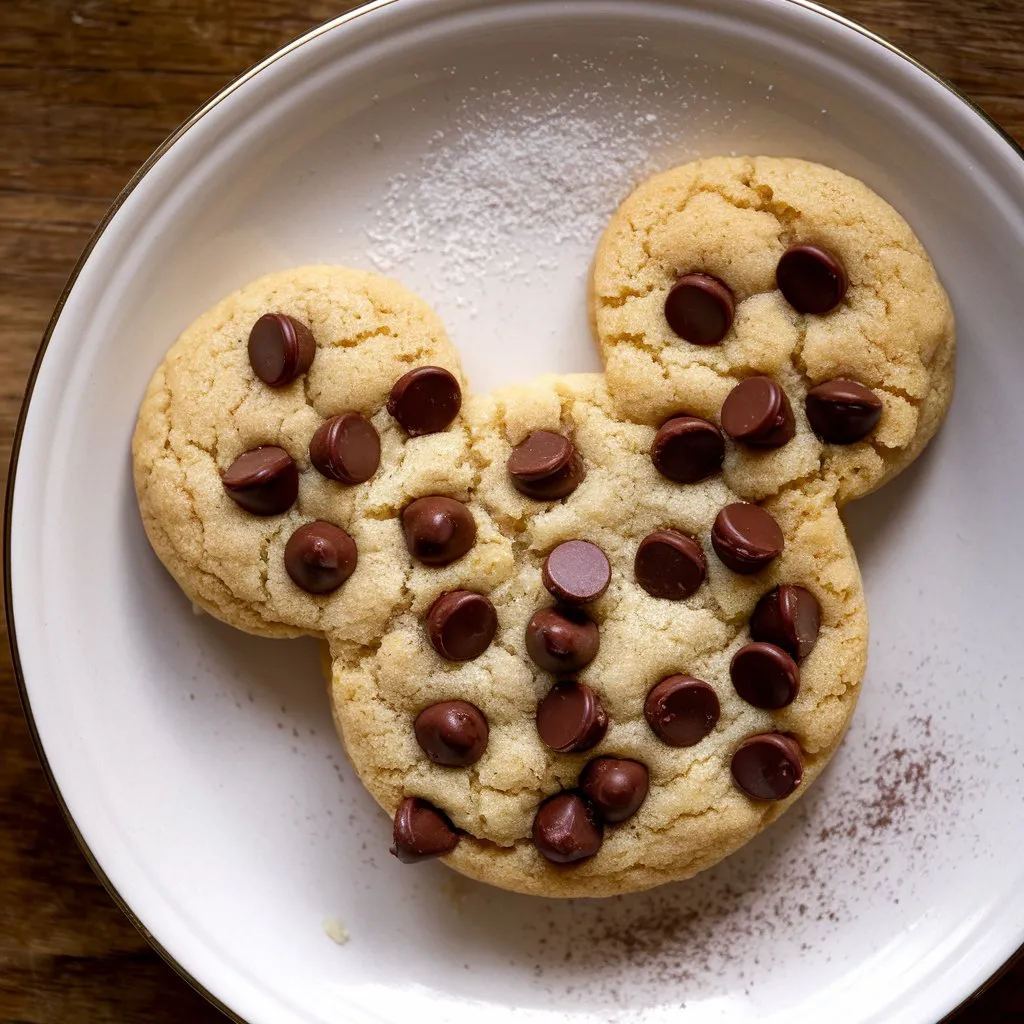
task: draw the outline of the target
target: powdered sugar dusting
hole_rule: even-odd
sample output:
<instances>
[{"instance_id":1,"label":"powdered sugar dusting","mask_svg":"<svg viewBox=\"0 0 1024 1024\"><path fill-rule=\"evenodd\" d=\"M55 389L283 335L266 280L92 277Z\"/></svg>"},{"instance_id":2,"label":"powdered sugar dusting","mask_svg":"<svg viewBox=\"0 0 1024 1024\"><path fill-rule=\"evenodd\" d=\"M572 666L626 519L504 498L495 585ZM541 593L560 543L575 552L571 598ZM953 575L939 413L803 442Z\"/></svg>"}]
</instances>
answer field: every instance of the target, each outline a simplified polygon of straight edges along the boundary
<instances>
[{"instance_id":1,"label":"powdered sugar dusting","mask_svg":"<svg viewBox=\"0 0 1024 1024\"><path fill-rule=\"evenodd\" d=\"M703 111L714 79L710 72L694 72L691 78L668 72L644 54L641 40L635 59L622 58L614 68L615 90L608 88L611 71L599 62L556 54L536 63L536 73L527 81L512 81L493 71L458 96L446 127L434 132L414 169L390 177L366 229L369 261L381 272L395 274L426 250L433 254L438 276L431 284L438 293L497 277L526 282L557 269L563 254L586 268L591 250L613 210L635 184L652 171L693 154L702 137L722 123L723 113L712 124L693 119L691 106Z\"/></svg>"}]
</instances>

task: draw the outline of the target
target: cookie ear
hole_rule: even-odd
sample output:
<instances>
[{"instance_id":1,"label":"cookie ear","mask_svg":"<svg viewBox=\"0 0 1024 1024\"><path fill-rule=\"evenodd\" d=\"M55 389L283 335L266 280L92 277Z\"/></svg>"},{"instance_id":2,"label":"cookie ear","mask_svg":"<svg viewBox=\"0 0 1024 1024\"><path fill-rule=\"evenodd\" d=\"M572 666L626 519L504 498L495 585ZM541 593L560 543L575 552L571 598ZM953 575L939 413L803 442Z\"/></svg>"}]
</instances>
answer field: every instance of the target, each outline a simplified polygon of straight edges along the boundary
<instances>
[{"instance_id":1,"label":"cookie ear","mask_svg":"<svg viewBox=\"0 0 1024 1024\"><path fill-rule=\"evenodd\" d=\"M134 480L143 521L152 547L195 605L233 626L264 636L332 633L357 642L372 643L402 597L404 560L393 557L402 542L398 520L384 513L398 502L436 489L438 482L406 460L406 438L437 426L418 422L417 395L444 391L446 400L426 403L452 419L458 415L462 380L457 356L434 311L397 284L369 273L331 267L306 267L262 277L223 301L185 330L154 375L142 405L133 442ZM469 443L462 427L417 439L417 447L433 451L423 465L464 467ZM439 368L433 377L407 380L390 413L387 404L397 381L424 363ZM445 493L460 486L459 472L445 474Z\"/></svg>"},{"instance_id":2,"label":"cookie ear","mask_svg":"<svg viewBox=\"0 0 1024 1024\"><path fill-rule=\"evenodd\" d=\"M781 385L793 414L793 433L788 443L769 449L742 432L726 456L726 480L742 497L759 501L794 481L821 473L841 503L871 492L912 462L937 430L952 396L955 329L950 302L924 249L902 217L865 185L833 169L800 160L761 157L702 160L653 177L636 190L613 217L601 241L591 275L591 318L612 394L621 412L634 420L658 424L681 411L722 423L723 406L739 382L761 375ZM756 419L756 404L744 411Z\"/></svg>"}]
</instances>

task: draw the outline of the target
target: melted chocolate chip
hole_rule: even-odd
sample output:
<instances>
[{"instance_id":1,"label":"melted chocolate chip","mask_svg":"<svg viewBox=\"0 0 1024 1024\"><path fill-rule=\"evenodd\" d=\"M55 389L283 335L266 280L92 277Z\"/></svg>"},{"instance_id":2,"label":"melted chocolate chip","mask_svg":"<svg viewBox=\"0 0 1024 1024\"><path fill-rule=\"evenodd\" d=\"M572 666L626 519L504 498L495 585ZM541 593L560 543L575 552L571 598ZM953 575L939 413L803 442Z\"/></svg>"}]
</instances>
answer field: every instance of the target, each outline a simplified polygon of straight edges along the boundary
<instances>
[{"instance_id":1,"label":"melted chocolate chip","mask_svg":"<svg viewBox=\"0 0 1024 1024\"><path fill-rule=\"evenodd\" d=\"M787 395L777 382L766 376L758 376L744 380L734 388L726 399L721 411L722 428L732 439L753 447L766 448L778 448L789 442L795 434L795 418Z\"/></svg>"},{"instance_id":2,"label":"melted chocolate chip","mask_svg":"<svg viewBox=\"0 0 1024 1024\"><path fill-rule=\"evenodd\" d=\"M462 395L458 380L448 371L440 367L428 366L415 369L405 374L393 386L387 404L388 411L410 435L414 437L443 431L451 424L461 409Z\"/></svg>"},{"instance_id":3,"label":"melted chocolate chip","mask_svg":"<svg viewBox=\"0 0 1024 1024\"><path fill-rule=\"evenodd\" d=\"M716 473L721 469L725 452L725 442L721 432L712 422L693 416L681 415L670 419L661 426L652 445L651 458L657 470L665 477L675 482L687 484L698 482Z\"/></svg>"},{"instance_id":4,"label":"melted chocolate chip","mask_svg":"<svg viewBox=\"0 0 1024 1024\"><path fill-rule=\"evenodd\" d=\"M532 830L534 843L538 851L548 860L560 864L576 863L593 856L599 851L603 838L603 829L599 818L593 807L576 792L562 792L548 799L539 808L534 821Z\"/></svg>"},{"instance_id":5,"label":"melted chocolate chip","mask_svg":"<svg viewBox=\"0 0 1024 1024\"><path fill-rule=\"evenodd\" d=\"M545 501L558 500L568 496L579 486L585 474L582 460L572 442L563 435L549 431L541 430L532 433L511 452L507 465L512 484L521 493L536 500Z\"/></svg>"},{"instance_id":6,"label":"melted chocolate chip","mask_svg":"<svg viewBox=\"0 0 1024 1024\"><path fill-rule=\"evenodd\" d=\"M481 758L486 749L489 736L489 726L486 718L480 710L472 704L461 700L453 700L435 704L423 710L417 717L414 724L415 736L421 748L434 763L445 766L464 767L474 764Z\"/></svg>"},{"instance_id":7,"label":"melted chocolate chip","mask_svg":"<svg viewBox=\"0 0 1024 1024\"><path fill-rule=\"evenodd\" d=\"M820 315L827 313L839 305L846 293L848 286L848 277L844 266L834 254L823 248L810 245L794 245L785 252L779 262L776 274L778 287L791 306L801 313Z\"/></svg>"},{"instance_id":8,"label":"melted chocolate chip","mask_svg":"<svg viewBox=\"0 0 1024 1024\"><path fill-rule=\"evenodd\" d=\"M357 413L345 413L326 420L318 429L310 442L309 453L312 465L325 477L350 485L360 484L370 479L379 467L381 450L378 432L366 418Z\"/></svg>"},{"instance_id":9,"label":"melted chocolate chip","mask_svg":"<svg viewBox=\"0 0 1024 1024\"><path fill-rule=\"evenodd\" d=\"M680 337L689 342L699 345L715 345L721 342L731 327L735 312L735 300L732 292L723 282L712 276L701 273L692 273L681 276L669 293L665 305L665 315L671 329Z\"/></svg>"},{"instance_id":10,"label":"melted chocolate chip","mask_svg":"<svg viewBox=\"0 0 1024 1024\"><path fill-rule=\"evenodd\" d=\"M860 383L845 379L835 379L812 388L805 398L805 409L812 429L824 442L841 445L853 444L865 438L877 425L883 410L882 402L875 393Z\"/></svg>"},{"instance_id":11,"label":"melted chocolate chip","mask_svg":"<svg viewBox=\"0 0 1024 1024\"><path fill-rule=\"evenodd\" d=\"M750 633L753 640L773 644L781 648L797 659L804 659L814 647L820 628L820 606L814 595L803 587L792 585L781 585L761 597L755 608L750 621Z\"/></svg>"},{"instance_id":12,"label":"melted chocolate chip","mask_svg":"<svg viewBox=\"0 0 1024 1024\"><path fill-rule=\"evenodd\" d=\"M456 662L473 660L482 654L490 645L494 638L498 625L496 611L488 598L478 593L461 590L444 594L435 601L427 616L428 634L433 648L445 659Z\"/></svg>"},{"instance_id":13,"label":"melted chocolate chip","mask_svg":"<svg viewBox=\"0 0 1024 1024\"><path fill-rule=\"evenodd\" d=\"M403 800L395 815L393 833L393 845L390 852L402 862L409 864L432 858L444 856L452 852L458 844L460 836L446 815L426 801L418 798L409 797Z\"/></svg>"},{"instance_id":14,"label":"melted chocolate chip","mask_svg":"<svg viewBox=\"0 0 1024 1024\"><path fill-rule=\"evenodd\" d=\"M594 805L605 821L610 824L621 823L634 815L643 803L648 791L649 781L648 768L637 761L612 757L599 757L589 763L581 774L579 786L582 794Z\"/></svg>"},{"instance_id":15,"label":"melted chocolate chip","mask_svg":"<svg viewBox=\"0 0 1024 1024\"><path fill-rule=\"evenodd\" d=\"M578 681L568 680L557 683L537 706L536 719L538 733L545 744L555 750L563 753L584 751L593 748L603 739L607 730L608 720L599 699L590 687Z\"/></svg>"},{"instance_id":16,"label":"melted chocolate chip","mask_svg":"<svg viewBox=\"0 0 1024 1024\"><path fill-rule=\"evenodd\" d=\"M730 675L737 694L752 706L769 710L778 710L791 704L798 694L800 682L799 668L794 660L787 652L772 644L753 641L736 652L731 662Z\"/></svg>"},{"instance_id":17,"label":"melted chocolate chip","mask_svg":"<svg viewBox=\"0 0 1024 1024\"><path fill-rule=\"evenodd\" d=\"M599 647L599 632L597 624L580 609L547 607L538 610L528 624L526 634L526 647L531 658L542 670L557 674L573 673L582 669L596 657Z\"/></svg>"},{"instance_id":18,"label":"melted chocolate chip","mask_svg":"<svg viewBox=\"0 0 1024 1024\"><path fill-rule=\"evenodd\" d=\"M765 801L784 799L793 793L801 782L803 771L801 750L796 741L787 736L777 733L767 733L749 737L741 743L732 759L731 770L736 785L753 799Z\"/></svg>"},{"instance_id":19,"label":"melted chocolate chip","mask_svg":"<svg viewBox=\"0 0 1024 1024\"><path fill-rule=\"evenodd\" d=\"M418 499L405 508L402 514L402 527L407 547L411 555L422 563L433 566L447 565L466 554L472 548L476 538L476 523L467 506L457 500L441 496L431 496Z\"/></svg>"},{"instance_id":20,"label":"melted chocolate chip","mask_svg":"<svg viewBox=\"0 0 1024 1024\"><path fill-rule=\"evenodd\" d=\"M285 547L284 558L286 571L296 585L311 594L325 594L337 590L353 573L357 564L357 550L355 542L347 532L327 522L317 521L298 528L290 537Z\"/></svg>"},{"instance_id":21,"label":"melted chocolate chip","mask_svg":"<svg viewBox=\"0 0 1024 1024\"><path fill-rule=\"evenodd\" d=\"M666 529L657 531L642 540L635 556L634 569L636 581L650 596L670 600L683 600L697 591L705 580L707 565L702 548L695 540L676 530Z\"/></svg>"},{"instance_id":22,"label":"melted chocolate chip","mask_svg":"<svg viewBox=\"0 0 1024 1024\"><path fill-rule=\"evenodd\" d=\"M240 507L257 516L270 516L280 514L291 508L298 496L298 470L292 458L281 447L265 446L249 451L238 457L223 475L222 482L227 493Z\"/></svg>"},{"instance_id":23,"label":"melted chocolate chip","mask_svg":"<svg viewBox=\"0 0 1024 1024\"><path fill-rule=\"evenodd\" d=\"M674 675L666 678L652 688L646 699L644 709L645 717L653 732L667 745L675 747L688 747L696 745L714 730L720 715L720 704L714 689L704 681L685 675Z\"/></svg>"},{"instance_id":24,"label":"melted chocolate chip","mask_svg":"<svg viewBox=\"0 0 1024 1024\"><path fill-rule=\"evenodd\" d=\"M736 573L745 575L757 572L764 568L781 553L784 547L784 535L772 516L759 506L745 503L734 503L723 508L717 517L712 530L712 545L721 562Z\"/></svg>"},{"instance_id":25,"label":"melted chocolate chip","mask_svg":"<svg viewBox=\"0 0 1024 1024\"><path fill-rule=\"evenodd\" d=\"M545 560L542 572L542 581L546 589L558 600L567 604L584 604L597 599L606 591L610 581L611 570L607 556L598 546L586 541L573 540L561 544L551 551Z\"/></svg>"},{"instance_id":26,"label":"melted chocolate chip","mask_svg":"<svg viewBox=\"0 0 1024 1024\"><path fill-rule=\"evenodd\" d=\"M309 369L316 352L315 340L309 328L300 321L281 313L268 313L258 319L251 330L248 341L248 353L250 364L257 377L272 387L284 386Z\"/></svg>"}]
</instances>

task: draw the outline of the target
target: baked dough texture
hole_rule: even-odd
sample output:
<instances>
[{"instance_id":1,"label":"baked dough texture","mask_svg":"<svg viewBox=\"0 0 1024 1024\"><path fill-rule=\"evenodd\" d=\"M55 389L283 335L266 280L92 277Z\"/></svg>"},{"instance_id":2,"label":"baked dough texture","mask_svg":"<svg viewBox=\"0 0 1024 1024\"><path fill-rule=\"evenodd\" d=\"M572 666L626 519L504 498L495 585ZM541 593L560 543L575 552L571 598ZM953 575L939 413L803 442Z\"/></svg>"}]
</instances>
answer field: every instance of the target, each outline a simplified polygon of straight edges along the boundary
<instances>
[{"instance_id":1,"label":"baked dough texture","mask_svg":"<svg viewBox=\"0 0 1024 1024\"><path fill-rule=\"evenodd\" d=\"M648 180L617 211L599 247L592 272L591 315L607 373L555 376L465 399L461 414L445 432L410 438L384 408L393 383L414 366L443 366L464 383L457 355L435 313L399 285L371 274L331 267L305 267L264 277L224 300L187 329L158 368L142 404L133 446L136 489L145 528L155 551L196 606L241 629L266 636L317 635L329 648L331 700L339 732L363 783L389 814L409 795L440 807L464 834L445 862L465 874L505 888L548 896L602 896L634 891L696 874L746 843L804 792L838 747L854 709L867 657L867 617L861 578L838 511L844 502L876 488L914 459L940 424L952 393L954 332L951 308L927 256L903 219L865 186L833 170L796 159L702 160ZM553 681L525 652L526 624L537 609L553 603L540 578L545 554L570 538L601 546L611 565L611 585L587 610L600 627L600 650L578 677L598 694L611 723L602 742L586 753L560 755L541 743L533 716ZM796 438L780 449L758 451L728 442L723 472L694 485L674 484L656 471L649 452L659 424L680 411L718 421L723 400L740 379L767 374L784 386L796 415ZM642 761L651 773L649 795L633 818L606 829L600 852L577 865L553 865L534 848L530 827L542 799L575 786L583 766L603 753ZM801 666L799 695L782 711L759 710L738 697L730 680L730 658L750 639L748 624L757 599L779 584L803 585L821 604L821 632ZM649 728L642 709L650 687L674 672L696 676L715 688L722 712L713 732L693 747L667 747ZM843 259L851 284L841 308L820 318L795 313L774 287L774 269L783 251L795 241L825 246ZM698 270L726 281L738 300L734 325L718 347L688 345L669 331L662 309L676 275ZM220 476L240 454L260 445L282 446L300 468L299 498L287 514L260 518L241 510L225 493ZM299 589L284 570L284 545L296 527L320 519L346 529L358 547L357 570L336 592L318 597ZM350 487L325 478L309 465L309 441L325 418L352 410L369 417L381 436L381 467L369 482ZM477 542L465 556L442 568L412 559L399 520L411 500L444 494L467 503L477 526ZM653 598L634 580L633 561L641 539L668 526L696 538L708 558L706 583L684 602ZM811 432L802 408L810 386L848 376L871 387L884 403L882 419L867 440L849 446L825 445ZM587 470L569 498L536 502L512 487L505 467L511 450L537 429L572 437ZM498 633L487 651L469 663L446 662L429 643L423 619L438 596L460 588L487 594L497 611ZM789 799L754 802L735 786L728 766L740 741L763 731L789 734L803 749L804 781ZM785 537L784 552L760 573L740 577L711 551L711 526L725 504L757 501L776 519ZM421 709L446 700L469 700L487 716L490 732L485 754L467 769L436 765L419 748L411 725ZM273 310L308 323L318 344L311 370L282 389L264 386L249 366L245 341L255 320Z\"/></svg>"},{"instance_id":2,"label":"baked dough texture","mask_svg":"<svg viewBox=\"0 0 1024 1024\"><path fill-rule=\"evenodd\" d=\"M680 409L714 419L736 381L758 373L774 377L785 389L795 410L802 409L807 390L833 378L851 378L874 390L885 406L881 421L868 440L849 446L822 445L799 414L797 437L785 447L765 453L731 447L725 467L726 481L745 498L754 501L813 476L828 480L840 504L873 491L913 461L938 429L953 395L955 330L951 304L923 247L902 217L864 184L836 170L795 158L709 158L654 176L640 186L615 213L599 245L591 276L591 316L609 387L623 416L657 424ZM734 325L720 346L681 344L663 317L665 299L680 270L695 268L724 280L738 299ZM842 306L824 317L795 312L775 286L775 267L786 248L796 242L824 247L842 259L850 281Z\"/></svg>"}]
</instances>

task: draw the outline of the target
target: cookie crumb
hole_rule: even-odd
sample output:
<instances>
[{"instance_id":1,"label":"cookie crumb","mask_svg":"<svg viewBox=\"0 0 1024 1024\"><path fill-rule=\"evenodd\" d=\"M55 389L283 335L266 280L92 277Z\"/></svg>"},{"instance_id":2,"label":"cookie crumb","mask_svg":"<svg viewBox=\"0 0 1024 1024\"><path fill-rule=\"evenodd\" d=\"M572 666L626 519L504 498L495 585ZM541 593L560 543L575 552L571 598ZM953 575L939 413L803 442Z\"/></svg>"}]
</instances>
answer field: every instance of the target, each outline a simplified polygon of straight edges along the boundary
<instances>
[{"instance_id":1,"label":"cookie crumb","mask_svg":"<svg viewBox=\"0 0 1024 1024\"><path fill-rule=\"evenodd\" d=\"M350 936L340 919L334 918L325 918L322 923L323 930L329 939L339 946L347 944L350 940Z\"/></svg>"}]
</instances>

